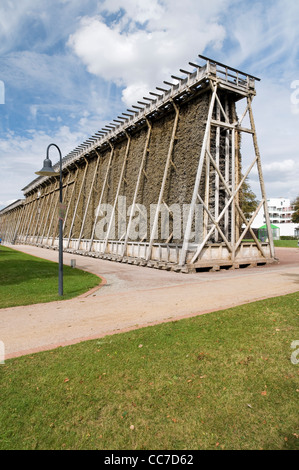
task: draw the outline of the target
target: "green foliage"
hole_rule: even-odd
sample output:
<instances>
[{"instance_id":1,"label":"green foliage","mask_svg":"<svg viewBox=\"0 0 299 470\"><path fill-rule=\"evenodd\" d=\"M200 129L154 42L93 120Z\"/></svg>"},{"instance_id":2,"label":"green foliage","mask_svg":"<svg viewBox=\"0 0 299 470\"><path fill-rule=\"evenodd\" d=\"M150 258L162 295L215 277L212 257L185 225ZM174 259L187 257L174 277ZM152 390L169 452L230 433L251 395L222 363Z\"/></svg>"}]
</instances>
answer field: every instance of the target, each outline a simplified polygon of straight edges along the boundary
<instances>
[{"instance_id":1,"label":"green foliage","mask_svg":"<svg viewBox=\"0 0 299 470\"><path fill-rule=\"evenodd\" d=\"M251 219L250 218L257 208L259 203L253 191L251 190L250 185L247 178L246 178L242 187L240 191L240 206L244 214L247 219Z\"/></svg>"},{"instance_id":2,"label":"green foliage","mask_svg":"<svg viewBox=\"0 0 299 470\"><path fill-rule=\"evenodd\" d=\"M291 204L295 206L294 207L295 212L293 213L292 220L293 223L299 223L299 195L293 203Z\"/></svg>"}]
</instances>

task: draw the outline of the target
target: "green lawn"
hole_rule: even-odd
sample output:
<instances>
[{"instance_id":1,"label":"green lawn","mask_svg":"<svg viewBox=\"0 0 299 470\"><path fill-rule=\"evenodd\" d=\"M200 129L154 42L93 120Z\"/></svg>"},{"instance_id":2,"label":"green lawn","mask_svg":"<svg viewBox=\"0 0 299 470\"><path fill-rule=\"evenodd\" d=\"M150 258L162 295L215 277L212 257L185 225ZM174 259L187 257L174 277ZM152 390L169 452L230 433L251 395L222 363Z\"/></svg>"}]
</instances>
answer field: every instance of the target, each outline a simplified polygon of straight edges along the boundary
<instances>
[{"instance_id":1,"label":"green lawn","mask_svg":"<svg viewBox=\"0 0 299 470\"><path fill-rule=\"evenodd\" d=\"M0 368L0 449L146 449L151 450L236 449L298 449L299 439L298 405L299 393L299 365L291 362L292 342L298 339L299 292L291 295L266 300L214 313L146 328L6 361Z\"/></svg>"},{"instance_id":2,"label":"green lawn","mask_svg":"<svg viewBox=\"0 0 299 470\"><path fill-rule=\"evenodd\" d=\"M0 308L4 308L22 305L28 305L36 303L53 301L62 299L58 294L58 264L53 262L41 259L9 248L5 246L0 246ZM74 269L69 266L64 266L64 294L63 299L68 299L79 295L98 285L101 281L99 277L78 269Z\"/></svg>"},{"instance_id":3,"label":"green lawn","mask_svg":"<svg viewBox=\"0 0 299 470\"><path fill-rule=\"evenodd\" d=\"M274 243L275 246L278 247L283 247L298 248L298 240L275 240Z\"/></svg>"}]
</instances>

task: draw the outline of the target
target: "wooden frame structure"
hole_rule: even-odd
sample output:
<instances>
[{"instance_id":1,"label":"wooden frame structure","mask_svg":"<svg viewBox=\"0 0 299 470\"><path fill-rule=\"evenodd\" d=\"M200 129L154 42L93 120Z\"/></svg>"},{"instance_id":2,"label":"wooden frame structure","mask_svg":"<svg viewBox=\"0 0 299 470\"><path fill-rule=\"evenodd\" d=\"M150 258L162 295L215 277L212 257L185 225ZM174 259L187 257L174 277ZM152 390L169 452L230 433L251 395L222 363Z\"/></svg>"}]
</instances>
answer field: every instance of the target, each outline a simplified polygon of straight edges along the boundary
<instances>
[{"instance_id":1,"label":"wooden frame structure","mask_svg":"<svg viewBox=\"0 0 299 470\"><path fill-rule=\"evenodd\" d=\"M159 88L123 114L75 149L63 159L65 216L64 227L64 249L71 252L158 268L187 272L203 269L216 269L270 263L274 261L275 256L260 155L252 107L257 78L203 56L198 56L203 65L190 63L194 71L179 70L184 77L171 76L175 83L165 81L166 88ZM29 243L57 249L57 221L58 185L55 178L38 177L23 190L26 198L0 212L0 236L10 243ZM258 173L262 198L255 213L247 220L241 207L240 198L244 182L255 167ZM162 207L173 219L172 208L176 191L185 216L181 238L175 240L173 228L166 240L158 234ZM136 210L148 210L154 203L153 220L145 235L133 241L130 236ZM263 206L268 230L268 241L261 243L252 228L252 222ZM242 134L249 134L252 138L253 158L246 170L242 169L240 143ZM108 203L112 206L105 237L97 238L97 226L103 203ZM118 208L119 197L129 194L130 210L124 214ZM193 240L194 231L199 230L193 219L199 206L201 210L200 240ZM189 119L190 140L195 144L187 151L183 150L189 141L182 124ZM148 182L155 166L153 159L158 163L160 176ZM244 102L244 111L239 119L236 113L236 102ZM189 109L196 113L194 119L188 118ZM119 232L117 237L113 233L116 220ZM251 125L246 127L242 124L247 116ZM244 241L244 237L249 234L251 241Z\"/></svg>"}]
</instances>

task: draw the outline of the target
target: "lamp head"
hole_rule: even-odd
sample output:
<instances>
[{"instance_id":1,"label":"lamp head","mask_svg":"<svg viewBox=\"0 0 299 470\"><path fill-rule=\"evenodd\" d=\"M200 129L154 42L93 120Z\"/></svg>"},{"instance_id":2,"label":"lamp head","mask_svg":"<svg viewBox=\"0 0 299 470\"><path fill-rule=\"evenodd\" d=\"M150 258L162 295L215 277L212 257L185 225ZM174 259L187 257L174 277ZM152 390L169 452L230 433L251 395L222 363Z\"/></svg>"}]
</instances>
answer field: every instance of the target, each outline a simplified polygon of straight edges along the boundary
<instances>
[{"instance_id":1,"label":"lamp head","mask_svg":"<svg viewBox=\"0 0 299 470\"><path fill-rule=\"evenodd\" d=\"M59 176L60 173L59 172L55 172L55 170L53 169L51 160L48 158L47 157L44 161L43 168L39 171L34 173L40 176Z\"/></svg>"}]
</instances>

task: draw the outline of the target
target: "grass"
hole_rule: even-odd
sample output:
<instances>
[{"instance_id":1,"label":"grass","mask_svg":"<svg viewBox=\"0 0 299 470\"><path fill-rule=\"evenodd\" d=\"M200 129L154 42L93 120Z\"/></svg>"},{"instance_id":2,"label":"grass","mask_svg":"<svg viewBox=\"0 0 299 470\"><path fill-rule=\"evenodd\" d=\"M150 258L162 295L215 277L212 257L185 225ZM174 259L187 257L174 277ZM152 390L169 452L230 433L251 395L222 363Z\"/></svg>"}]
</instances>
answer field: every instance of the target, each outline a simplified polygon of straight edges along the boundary
<instances>
[{"instance_id":1,"label":"grass","mask_svg":"<svg viewBox=\"0 0 299 470\"><path fill-rule=\"evenodd\" d=\"M298 420L299 366L291 362L291 343L298 339L299 292L291 295L270 299L201 316L154 326L19 358L7 360L0 368L0 449L55 449L158 450L233 449L298 450L299 434Z\"/></svg>"},{"instance_id":2,"label":"grass","mask_svg":"<svg viewBox=\"0 0 299 470\"><path fill-rule=\"evenodd\" d=\"M274 240L274 246L277 247L283 247L298 248L298 240ZM243 242L254 242L254 240L252 239L246 239L248 240L243 240Z\"/></svg>"},{"instance_id":3,"label":"grass","mask_svg":"<svg viewBox=\"0 0 299 470\"><path fill-rule=\"evenodd\" d=\"M283 247L298 248L298 240L275 240L274 243L275 247Z\"/></svg>"},{"instance_id":4,"label":"grass","mask_svg":"<svg viewBox=\"0 0 299 470\"><path fill-rule=\"evenodd\" d=\"M41 259L9 248L5 246L0 246L0 308L5 308L23 305L48 302L62 299L58 294L58 264L53 262ZM98 285L101 281L99 277L84 271L72 268L69 266L64 266L64 294L63 299L69 299L79 295Z\"/></svg>"}]
</instances>

